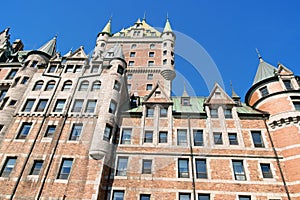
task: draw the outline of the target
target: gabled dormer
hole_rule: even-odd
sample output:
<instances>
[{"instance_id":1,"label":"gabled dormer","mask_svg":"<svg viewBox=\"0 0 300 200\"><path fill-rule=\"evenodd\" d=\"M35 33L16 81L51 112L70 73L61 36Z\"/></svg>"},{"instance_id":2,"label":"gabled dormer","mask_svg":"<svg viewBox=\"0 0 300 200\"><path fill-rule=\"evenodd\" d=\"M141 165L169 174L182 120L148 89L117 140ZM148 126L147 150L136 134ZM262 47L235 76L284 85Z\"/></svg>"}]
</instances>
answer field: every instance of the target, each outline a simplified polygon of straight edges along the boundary
<instances>
[{"instance_id":1,"label":"gabled dormer","mask_svg":"<svg viewBox=\"0 0 300 200\"><path fill-rule=\"evenodd\" d=\"M156 84L148 95L144 97L144 103L164 103L171 104L172 102L172 101L165 92L159 82L156 83Z\"/></svg>"},{"instance_id":2,"label":"gabled dormer","mask_svg":"<svg viewBox=\"0 0 300 200\"><path fill-rule=\"evenodd\" d=\"M68 60L87 60L88 58L88 57L84 51L84 47L82 46L81 46L80 47L65 58Z\"/></svg>"}]
</instances>

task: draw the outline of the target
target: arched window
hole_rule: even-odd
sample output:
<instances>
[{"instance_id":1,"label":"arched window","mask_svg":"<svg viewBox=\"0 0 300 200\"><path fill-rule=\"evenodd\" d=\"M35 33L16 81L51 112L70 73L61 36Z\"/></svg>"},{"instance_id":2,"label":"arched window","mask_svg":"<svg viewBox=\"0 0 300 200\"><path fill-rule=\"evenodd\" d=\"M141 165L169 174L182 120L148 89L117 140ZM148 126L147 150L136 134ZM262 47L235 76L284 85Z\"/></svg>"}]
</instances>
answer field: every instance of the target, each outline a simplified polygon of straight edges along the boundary
<instances>
[{"instance_id":1,"label":"arched window","mask_svg":"<svg viewBox=\"0 0 300 200\"><path fill-rule=\"evenodd\" d=\"M62 91L69 91L71 89L72 85L72 81L68 80L69 81L65 81L63 87L62 86Z\"/></svg>"},{"instance_id":2,"label":"arched window","mask_svg":"<svg viewBox=\"0 0 300 200\"><path fill-rule=\"evenodd\" d=\"M134 49L138 46L136 44L132 44L131 47L131 49Z\"/></svg>"},{"instance_id":3,"label":"arched window","mask_svg":"<svg viewBox=\"0 0 300 200\"><path fill-rule=\"evenodd\" d=\"M155 44L150 44L150 49L154 49L155 48Z\"/></svg>"},{"instance_id":4,"label":"arched window","mask_svg":"<svg viewBox=\"0 0 300 200\"><path fill-rule=\"evenodd\" d=\"M40 80L41 81L37 81L34 86L33 88L33 92L34 91L42 90L41 89L44 83L44 81Z\"/></svg>"},{"instance_id":5,"label":"arched window","mask_svg":"<svg viewBox=\"0 0 300 200\"><path fill-rule=\"evenodd\" d=\"M46 86L45 91L49 91L53 89L55 85L56 82L53 80L52 80L48 82Z\"/></svg>"},{"instance_id":6,"label":"arched window","mask_svg":"<svg viewBox=\"0 0 300 200\"><path fill-rule=\"evenodd\" d=\"M79 89L79 91L87 91L89 84L89 82L87 81L83 81L80 86Z\"/></svg>"},{"instance_id":7,"label":"arched window","mask_svg":"<svg viewBox=\"0 0 300 200\"><path fill-rule=\"evenodd\" d=\"M91 91L93 91L100 90L101 84L101 82L100 81L97 81L93 82L93 83Z\"/></svg>"}]
</instances>

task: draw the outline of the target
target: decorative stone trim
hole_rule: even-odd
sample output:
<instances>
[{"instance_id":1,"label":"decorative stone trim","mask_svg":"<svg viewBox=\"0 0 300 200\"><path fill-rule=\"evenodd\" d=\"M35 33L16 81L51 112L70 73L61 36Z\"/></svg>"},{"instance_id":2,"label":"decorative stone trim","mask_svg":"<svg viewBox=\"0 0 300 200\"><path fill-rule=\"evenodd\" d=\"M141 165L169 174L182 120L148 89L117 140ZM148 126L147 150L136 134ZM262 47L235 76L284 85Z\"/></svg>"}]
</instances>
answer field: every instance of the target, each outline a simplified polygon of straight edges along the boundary
<instances>
[{"instance_id":1,"label":"decorative stone trim","mask_svg":"<svg viewBox=\"0 0 300 200\"><path fill-rule=\"evenodd\" d=\"M296 116L292 117L282 118L280 120L276 120L270 123L269 122L269 126L273 129L275 129L277 127L281 127L285 125L295 124L299 122L300 120L300 116Z\"/></svg>"}]
</instances>

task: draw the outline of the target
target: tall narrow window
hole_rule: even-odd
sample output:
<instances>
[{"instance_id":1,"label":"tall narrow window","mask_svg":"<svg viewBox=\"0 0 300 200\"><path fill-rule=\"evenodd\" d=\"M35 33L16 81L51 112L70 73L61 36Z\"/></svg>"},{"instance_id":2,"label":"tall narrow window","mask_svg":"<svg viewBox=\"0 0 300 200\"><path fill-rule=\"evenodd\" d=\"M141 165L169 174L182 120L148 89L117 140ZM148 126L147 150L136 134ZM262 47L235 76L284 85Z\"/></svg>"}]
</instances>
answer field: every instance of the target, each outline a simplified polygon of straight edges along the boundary
<instances>
[{"instance_id":1,"label":"tall narrow window","mask_svg":"<svg viewBox=\"0 0 300 200\"><path fill-rule=\"evenodd\" d=\"M283 80L283 82L287 90L293 90L293 88L290 80Z\"/></svg>"},{"instance_id":2,"label":"tall narrow window","mask_svg":"<svg viewBox=\"0 0 300 200\"><path fill-rule=\"evenodd\" d=\"M189 193L179 193L179 200L191 200L191 194Z\"/></svg>"},{"instance_id":3,"label":"tall narrow window","mask_svg":"<svg viewBox=\"0 0 300 200\"><path fill-rule=\"evenodd\" d=\"M218 118L218 110L216 109L210 109L210 112L211 118Z\"/></svg>"},{"instance_id":4,"label":"tall narrow window","mask_svg":"<svg viewBox=\"0 0 300 200\"><path fill-rule=\"evenodd\" d=\"M120 83L119 82L115 80L114 87L113 89L117 90L115 91L120 91Z\"/></svg>"},{"instance_id":5,"label":"tall narrow window","mask_svg":"<svg viewBox=\"0 0 300 200\"><path fill-rule=\"evenodd\" d=\"M143 160L143 162L142 167L143 165L142 170L142 174L151 174L152 172L152 160Z\"/></svg>"},{"instance_id":6,"label":"tall narrow window","mask_svg":"<svg viewBox=\"0 0 300 200\"><path fill-rule=\"evenodd\" d=\"M124 200L124 191L113 191L113 195L112 200Z\"/></svg>"},{"instance_id":7,"label":"tall narrow window","mask_svg":"<svg viewBox=\"0 0 300 200\"><path fill-rule=\"evenodd\" d=\"M40 99L35 110L35 112L43 112L46 107L48 100L46 99Z\"/></svg>"},{"instance_id":8,"label":"tall narrow window","mask_svg":"<svg viewBox=\"0 0 300 200\"><path fill-rule=\"evenodd\" d=\"M146 113L146 117L153 117L154 115L154 108L147 108Z\"/></svg>"},{"instance_id":9,"label":"tall narrow window","mask_svg":"<svg viewBox=\"0 0 300 200\"><path fill-rule=\"evenodd\" d=\"M182 146L187 146L187 131L185 130L177 130L177 145Z\"/></svg>"},{"instance_id":10,"label":"tall narrow window","mask_svg":"<svg viewBox=\"0 0 300 200\"><path fill-rule=\"evenodd\" d=\"M193 131L194 141L194 146L203 146L203 130L195 130Z\"/></svg>"},{"instance_id":11,"label":"tall narrow window","mask_svg":"<svg viewBox=\"0 0 300 200\"><path fill-rule=\"evenodd\" d=\"M210 194L198 194L198 200L210 200Z\"/></svg>"},{"instance_id":12,"label":"tall narrow window","mask_svg":"<svg viewBox=\"0 0 300 200\"><path fill-rule=\"evenodd\" d=\"M96 91L100 90L101 86L101 82L100 81L97 81L93 82L93 83L91 91L92 89L92 91Z\"/></svg>"},{"instance_id":13,"label":"tall narrow window","mask_svg":"<svg viewBox=\"0 0 300 200\"><path fill-rule=\"evenodd\" d=\"M6 80L12 80L15 76L18 70L19 69L12 69L6 78Z\"/></svg>"},{"instance_id":14,"label":"tall narrow window","mask_svg":"<svg viewBox=\"0 0 300 200\"><path fill-rule=\"evenodd\" d=\"M63 87L62 86L62 91L69 91L71 89L72 85L72 81L68 80L69 81L65 81Z\"/></svg>"},{"instance_id":15,"label":"tall narrow window","mask_svg":"<svg viewBox=\"0 0 300 200\"><path fill-rule=\"evenodd\" d=\"M121 144L131 144L131 137L132 129L123 129L121 141Z\"/></svg>"},{"instance_id":16,"label":"tall narrow window","mask_svg":"<svg viewBox=\"0 0 300 200\"><path fill-rule=\"evenodd\" d=\"M267 86L265 86L259 89L261 93L262 97L264 97L268 95L269 94L269 90L268 92Z\"/></svg>"},{"instance_id":17,"label":"tall narrow window","mask_svg":"<svg viewBox=\"0 0 300 200\"><path fill-rule=\"evenodd\" d=\"M88 99L86 108L85 112L90 113L94 113L97 102L97 100L89 100Z\"/></svg>"},{"instance_id":18,"label":"tall narrow window","mask_svg":"<svg viewBox=\"0 0 300 200\"><path fill-rule=\"evenodd\" d=\"M160 110L160 117L167 117L167 108L161 107Z\"/></svg>"},{"instance_id":19,"label":"tall narrow window","mask_svg":"<svg viewBox=\"0 0 300 200\"><path fill-rule=\"evenodd\" d=\"M124 72L124 70L123 66L119 65L118 66L117 73L121 74L122 76Z\"/></svg>"},{"instance_id":20,"label":"tall narrow window","mask_svg":"<svg viewBox=\"0 0 300 200\"><path fill-rule=\"evenodd\" d=\"M261 132L259 131L251 131L252 139L253 139L254 147L264 147L264 144L261 136Z\"/></svg>"},{"instance_id":21,"label":"tall narrow window","mask_svg":"<svg viewBox=\"0 0 300 200\"><path fill-rule=\"evenodd\" d=\"M64 107L65 101L67 100L62 99L58 99L56 102L53 112L62 112Z\"/></svg>"},{"instance_id":22,"label":"tall narrow window","mask_svg":"<svg viewBox=\"0 0 300 200\"><path fill-rule=\"evenodd\" d=\"M16 139L25 139L29 133L31 128L32 123L30 123L24 122L21 127L17 137Z\"/></svg>"},{"instance_id":23,"label":"tall narrow window","mask_svg":"<svg viewBox=\"0 0 300 200\"><path fill-rule=\"evenodd\" d=\"M18 157L7 157L4 165L0 175L2 177L9 177L9 176L14 168L17 158Z\"/></svg>"},{"instance_id":24,"label":"tall narrow window","mask_svg":"<svg viewBox=\"0 0 300 200\"><path fill-rule=\"evenodd\" d=\"M239 160L234 160L232 161L233 167L234 172L235 180L242 180L242 181L246 180L246 177L243 165L243 161Z\"/></svg>"},{"instance_id":25,"label":"tall narrow window","mask_svg":"<svg viewBox=\"0 0 300 200\"><path fill-rule=\"evenodd\" d=\"M189 169L188 164L189 166L189 160L187 159L179 159L178 162L178 177L181 178L189 178Z\"/></svg>"},{"instance_id":26,"label":"tall narrow window","mask_svg":"<svg viewBox=\"0 0 300 200\"><path fill-rule=\"evenodd\" d=\"M99 69L100 69L99 65L93 65L91 71L91 73L98 73Z\"/></svg>"},{"instance_id":27,"label":"tall narrow window","mask_svg":"<svg viewBox=\"0 0 300 200\"><path fill-rule=\"evenodd\" d=\"M49 81L46 86L45 91L48 91L53 90L53 89L55 85L55 81Z\"/></svg>"},{"instance_id":28,"label":"tall narrow window","mask_svg":"<svg viewBox=\"0 0 300 200\"><path fill-rule=\"evenodd\" d=\"M162 131L160 132L159 133L159 143L167 143L168 141L167 132Z\"/></svg>"},{"instance_id":29,"label":"tall narrow window","mask_svg":"<svg viewBox=\"0 0 300 200\"><path fill-rule=\"evenodd\" d=\"M27 84L27 83L29 79L29 77L24 77L21 82L21 84Z\"/></svg>"},{"instance_id":30,"label":"tall narrow window","mask_svg":"<svg viewBox=\"0 0 300 200\"><path fill-rule=\"evenodd\" d=\"M81 134L83 125L81 124L73 124L72 130L70 135L69 140L78 141Z\"/></svg>"},{"instance_id":31,"label":"tall narrow window","mask_svg":"<svg viewBox=\"0 0 300 200\"><path fill-rule=\"evenodd\" d=\"M229 144L232 145L238 145L237 134L238 133L228 133Z\"/></svg>"},{"instance_id":32,"label":"tall narrow window","mask_svg":"<svg viewBox=\"0 0 300 200\"><path fill-rule=\"evenodd\" d=\"M34 162L32 168L30 172L30 175L39 175L41 169L43 165L43 160L34 160Z\"/></svg>"},{"instance_id":33,"label":"tall narrow window","mask_svg":"<svg viewBox=\"0 0 300 200\"><path fill-rule=\"evenodd\" d=\"M111 137L113 127L112 129L112 126L111 126L107 124L106 123L106 127L105 127L103 139L106 141L109 141Z\"/></svg>"},{"instance_id":34,"label":"tall narrow window","mask_svg":"<svg viewBox=\"0 0 300 200\"><path fill-rule=\"evenodd\" d=\"M112 101L110 103L109 109L109 113L115 114L116 109L117 105L116 102Z\"/></svg>"},{"instance_id":35,"label":"tall narrow window","mask_svg":"<svg viewBox=\"0 0 300 200\"><path fill-rule=\"evenodd\" d=\"M59 173L57 178L60 179L68 179L68 178L70 174L73 162L73 159L68 159L64 158L62 161L62 162Z\"/></svg>"},{"instance_id":36,"label":"tall narrow window","mask_svg":"<svg viewBox=\"0 0 300 200\"><path fill-rule=\"evenodd\" d=\"M88 81L84 81L80 84L79 91L87 91L88 90L89 82Z\"/></svg>"},{"instance_id":37,"label":"tall narrow window","mask_svg":"<svg viewBox=\"0 0 300 200\"><path fill-rule=\"evenodd\" d=\"M44 136L47 137L53 137L56 127L56 125L49 125L47 128L47 129Z\"/></svg>"},{"instance_id":38,"label":"tall narrow window","mask_svg":"<svg viewBox=\"0 0 300 200\"><path fill-rule=\"evenodd\" d=\"M49 70L48 68L48 73L54 73L56 69L56 65L50 65Z\"/></svg>"},{"instance_id":39,"label":"tall narrow window","mask_svg":"<svg viewBox=\"0 0 300 200\"><path fill-rule=\"evenodd\" d=\"M263 165L263 163L261 164L260 165L263 177L264 178L273 178L273 176L271 170L270 164L268 164L264 163Z\"/></svg>"},{"instance_id":40,"label":"tall narrow window","mask_svg":"<svg viewBox=\"0 0 300 200\"><path fill-rule=\"evenodd\" d=\"M6 95L8 90L1 90L0 93L0 100L1 102L2 98L3 100Z\"/></svg>"},{"instance_id":41,"label":"tall narrow window","mask_svg":"<svg viewBox=\"0 0 300 200\"><path fill-rule=\"evenodd\" d=\"M116 174L118 176L126 176L127 174L127 169L128 157L119 157L118 160Z\"/></svg>"},{"instance_id":42,"label":"tall narrow window","mask_svg":"<svg viewBox=\"0 0 300 200\"><path fill-rule=\"evenodd\" d=\"M33 91L36 91L41 90L42 87L44 83L44 81L37 81L34 86Z\"/></svg>"},{"instance_id":43,"label":"tall narrow window","mask_svg":"<svg viewBox=\"0 0 300 200\"><path fill-rule=\"evenodd\" d=\"M226 119L231 119L232 117L232 110L230 109L224 109L224 114Z\"/></svg>"},{"instance_id":44,"label":"tall narrow window","mask_svg":"<svg viewBox=\"0 0 300 200\"><path fill-rule=\"evenodd\" d=\"M153 141L153 131L145 131L145 134L144 143L152 143Z\"/></svg>"},{"instance_id":45,"label":"tall narrow window","mask_svg":"<svg viewBox=\"0 0 300 200\"><path fill-rule=\"evenodd\" d=\"M196 159L196 172L197 178L207 178L207 173L206 160L204 159Z\"/></svg>"},{"instance_id":46,"label":"tall narrow window","mask_svg":"<svg viewBox=\"0 0 300 200\"><path fill-rule=\"evenodd\" d=\"M81 112L81 108L82 110L84 100L78 99L77 98L74 102L73 107L71 111L74 112Z\"/></svg>"},{"instance_id":47,"label":"tall narrow window","mask_svg":"<svg viewBox=\"0 0 300 200\"><path fill-rule=\"evenodd\" d=\"M27 99L27 100L22 110L22 112L31 112L31 110L34 104L35 100L36 99Z\"/></svg>"},{"instance_id":48,"label":"tall narrow window","mask_svg":"<svg viewBox=\"0 0 300 200\"><path fill-rule=\"evenodd\" d=\"M223 144L222 135L222 133L218 132L214 132L216 133L213 133L214 140L214 144L219 145Z\"/></svg>"}]
</instances>

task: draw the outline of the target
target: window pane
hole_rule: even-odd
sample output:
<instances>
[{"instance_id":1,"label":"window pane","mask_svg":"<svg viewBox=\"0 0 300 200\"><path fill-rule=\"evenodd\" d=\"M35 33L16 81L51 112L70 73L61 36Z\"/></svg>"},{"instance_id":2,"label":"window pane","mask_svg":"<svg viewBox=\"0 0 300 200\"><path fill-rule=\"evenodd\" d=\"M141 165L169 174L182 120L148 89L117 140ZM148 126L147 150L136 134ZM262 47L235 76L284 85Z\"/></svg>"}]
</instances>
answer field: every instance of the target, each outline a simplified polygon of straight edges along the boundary
<instances>
[{"instance_id":1,"label":"window pane","mask_svg":"<svg viewBox=\"0 0 300 200\"><path fill-rule=\"evenodd\" d=\"M107 124L105 128L104 133L103 139L107 141L109 141L111 137L112 129L112 127L111 126Z\"/></svg>"},{"instance_id":2,"label":"window pane","mask_svg":"<svg viewBox=\"0 0 300 200\"><path fill-rule=\"evenodd\" d=\"M63 159L59 175L58 174L58 179L68 179L69 175L71 171L73 160L74 159Z\"/></svg>"},{"instance_id":3,"label":"window pane","mask_svg":"<svg viewBox=\"0 0 300 200\"><path fill-rule=\"evenodd\" d=\"M127 174L127 166L128 158L126 157L127 158L123 157L120 157L118 160L116 175L119 176L126 176Z\"/></svg>"},{"instance_id":4,"label":"window pane","mask_svg":"<svg viewBox=\"0 0 300 200\"><path fill-rule=\"evenodd\" d=\"M191 194L187 193L180 193L179 196L179 200L190 200L191 198Z\"/></svg>"},{"instance_id":5,"label":"window pane","mask_svg":"<svg viewBox=\"0 0 300 200\"><path fill-rule=\"evenodd\" d=\"M31 128L31 123L23 123L19 132L17 139L25 139L29 133L29 132Z\"/></svg>"},{"instance_id":6,"label":"window pane","mask_svg":"<svg viewBox=\"0 0 300 200\"><path fill-rule=\"evenodd\" d=\"M88 90L89 82L85 81L83 81L80 86L79 89L79 91L87 91Z\"/></svg>"},{"instance_id":7,"label":"window pane","mask_svg":"<svg viewBox=\"0 0 300 200\"><path fill-rule=\"evenodd\" d=\"M120 83L117 81L115 81L114 85L114 89L118 91L120 91Z\"/></svg>"},{"instance_id":8,"label":"window pane","mask_svg":"<svg viewBox=\"0 0 300 200\"><path fill-rule=\"evenodd\" d=\"M264 87L260 89L259 89L261 93L262 97L264 97L268 95L269 93L267 87L266 86Z\"/></svg>"},{"instance_id":9,"label":"window pane","mask_svg":"<svg viewBox=\"0 0 300 200\"><path fill-rule=\"evenodd\" d=\"M196 166L197 178L207 178L207 171L206 164L206 160L202 159L200 160L196 160Z\"/></svg>"},{"instance_id":10,"label":"window pane","mask_svg":"<svg viewBox=\"0 0 300 200\"><path fill-rule=\"evenodd\" d=\"M251 196L246 196L242 195L244 196L239 196L239 200L251 200Z\"/></svg>"},{"instance_id":11,"label":"window pane","mask_svg":"<svg viewBox=\"0 0 300 200\"><path fill-rule=\"evenodd\" d=\"M230 145L238 145L237 134L235 133L228 133L228 136Z\"/></svg>"},{"instance_id":12,"label":"window pane","mask_svg":"<svg viewBox=\"0 0 300 200\"><path fill-rule=\"evenodd\" d=\"M194 139L194 146L203 146L203 131L201 130L195 130L193 131Z\"/></svg>"},{"instance_id":13,"label":"window pane","mask_svg":"<svg viewBox=\"0 0 300 200\"><path fill-rule=\"evenodd\" d=\"M230 109L225 109L224 112L225 118L232 118L232 110Z\"/></svg>"},{"instance_id":14,"label":"window pane","mask_svg":"<svg viewBox=\"0 0 300 200\"><path fill-rule=\"evenodd\" d=\"M45 137L53 137L56 127L55 125L49 125L47 128L45 135Z\"/></svg>"},{"instance_id":15,"label":"window pane","mask_svg":"<svg viewBox=\"0 0 300 200\"><path fill-rule=\"evenodd\" d=\"M188 159L179 159L178 167L180 168L178 168L179 176L178 174L179 178L188 178L189 176L188 161Z\"/></svg>"},{"instance_id":16,"label":"window pane","mask_svg":"<svg viewBox=\"0 0 300 200\"><path fill-rule=\"evenodd\" d=\"M73 105L72 112L81 112L81 108L82 110L84 100L75 100L75 101Z\"/></svg>"},{"instance_id":17,"label":"window pane","mask_svg":"<svg viewBox=\"0 0 300 200\"><path fill-rule=\"evenodd\" d=\"M167 117L167 108L160 108L160 117Z\"/></svg>"},{"instance_id":18,"label":"window pane","mask_svg":"<svg viewBox=\"0 0 300 200\"><path fill-rule=\"evenodd\" d=\"M94 82L92 87L92 91L100 90L101 86L101 83L99 81L95 81L97 82Z\"/></svg>"},{"instance_id":19,"label":"window pane","mask_svg":"<svg viewBox=\"0 0 300 200\"><path fill-rule=\"evenodd\" d=\"M30 175L39 175L41 169L43 165L43 160L35 160L33 166L31 170Z\"/></svg>"},{"instance_id":20,"label":"window pane","mask_svg":"<svg viewBox=\"0 0 300 200\"><path fill-rule=\"evenodd\" d=\"M292 90L293 88L291 84L291 81L289 80L283 80L285 86L287 90Z\"/></svg>"},{"instance_id":21,"label":"window pane","mask_svg":"<svg viewBox=\"0 0 300 200\"><path fill-rule=\"evenodd\" d=\"M263 140L262 142L261 132L257 131L253 131L251 132L253 141L255 147L264 147Z\"/></svg>"},{"instance_id":22,"label":"window pane","mask_svg":"<svg viewBox=\"0 0 300 200\"><path fill-rule=\"evenodd\" d=\"M115 102L111 101L109 109L109 113L115 114L117 104Z\"/></svg>"},{"instance_id":23,"label":"window pane","mask_svg":"<svg viewBox=\"0 0 300 200\"><path fill-rule=\"evenodd\" d=\"M272 172L271 171L270 164L259 164L261 165L261 169L263 176L263 178L273 178Z\"/></svg>"},{"instance_id":24,"label":"window pane","mask_svg":"<svg viewBox=\"0 0 300 200\"><path fill-rule=\"evenodd\" d=\"M140 196L140 200L150 200L151 195L149 194L141 194Z\"/></svg>"},{"instance_id":25,"label":"window pane","mask_svg":"<svg viewBox=\"0 0 300 200\"><path fill-rule=\"evenodd\" d=\"M53 81L49 81L46 86L45 91L49 91L53 89L55 85L55 82Z\"/></svg>"},{"instance_id":26,"label":"window pane","mask_svg":"<svg viewBox=\"0 0 300 200\"><path fill-rule=\"evenodd\" d=\"M36 82L36 83L33 89L35 91L41 90L42 87L44 82L43 81L40 81Z\"/></svg>"},{"instance_id":27,"label":"window pane","mask_svg":"<svg viewBox=\"0 0 300 200\"><path fill-rule=\"evenodd\" d=\"M187 131L185 130L177 130L177 145L182 146L186 146L187 144Z\"/></svg>"},{"instance_id":28,"label":"window pane","mask_svg":"<svg viewBox=\"0 0 300 200\"><path fill-rule=\"evenodd\" d=\"M112 200L124 200L124 191L115 191L113 192L113 196Z\"/></svg>"},{"instance_id":29,"label":"window pane","mask_svg":"<svg viewBox=\"0 0 300 200\"><path fill-rule=\"evenodd\" d=\"M222 133L213 133L214 139L214 143L218 145L219 144L223 144L222 137Z\"/></svg>"},{"instance_id":30,"label":"window pane","mask_svg":"<svg viewBox=\"0 0 300 200\"><path fill-rule=\"evenodd\" d=\"M198 200L210 200L210 195L208 194L198 194Z\"/></svg>"},{"instance_id":31,"label":"window pane","mask_svg":"<svg viewBox=\"0 0 300 200\"><path fill-rule=\"evenodd\" d=\"M62 112L64 107L65 101L66 100L57 100L55 107L53 111L54 112Z\"/></svg>"},{"instance_id":32,"label":"window pane","mask_svg":"<svg viewBox=\"0 0 300 200\"><path fill-rule=\"evenodd\" d=\"M79 138L81 134L83 125L81 124L74 124L72 128L72 129L69 140L75 140L73 141L79 140Z\"/></svg>"},{"instance_id":33,"label":"window pane","mask_svg":"<svg viewBox=\"0 0 300 200\"><path fill-rule=\"evenodd\" d=\"M146 112L146 117L153 117L154 115L154 109L152 108L147 108L147 112L146 110L147 114Z\"/></svg>"},{"instance_id":34,"label":"window pane","mask_svg":"<svg viewBox=\"0 0 300 200\"><path fill-rule=\"evenodd\" d=\"M39 102L35 111L38 112L43 112L47 104L48 100L42 100L42 98Z\"/></svg>"},{"instance_id":35,"label":"window pane","mask_svg":"<svg viewBox=\"0 0 300 200\"><path fill-rule=\"evenodd\" d=\"M22 111L25 112L30 112L32 108L35 101L34 99L28 99L25 104L25 106L24 106Z\"/></svg>"},{"instance_id":36,"label":"window pane","mask_svg":"<svg viewBox=\"0 0 300 200\"><path fill-rule=\"evenodd\" d=\"M211 118L218 118L218 110L216 109L212 109L210 110Z\"/></svg>"},{"instance_id":37,"label":"window pane","mask_svg":"<svg viewBox=\"0 0 300 200\"><path fill-rule=\"evenodd\" d=\"M4 100L5 95L6 97L7 91L8 90L1 90L0 95L0 102L3 98Z\"/></svg>"},{"instance_id":38,"label":"window pane","mask_svg":"<svg viewBox=\"0 0 300 200\"><path fill-rule=\"evenodd\" d=\"M246 180L245 172L244 171L243 162L241 161L233 161L232 164L233 162L233 167L235 178L235 180Z\"/></svg>"},{"instance_id":39,"label":"window pane","mask_svg":"<svg viewBox=\"0 0 300 200\"><path fill-rule=\"evenodd\" d=\"M18 70L16 69L12 69L6 79L9 80L13 79L15 76Z\"/></svg>"},{"instance_id":40,"label":"window pane","mask_svg":"<svg viewBox=\"0 0 300 200\"><path fill-rule=\"evenodd\" d=\"M159 132L159 143L167 143L168 142L167 133L168 132Z\"/></svg>"},{"instance_id":41,"label":"window pane","mask_svg":"<svg viewBox=\"0 0 300 200\"><path fill-rule=\"evenodd\" d=\"M145 134L144 143L152 143L153 141L153 132L151 131L146 131Z\"/></svg>"},{"instance_id":42,"label":"window pane","mask_svg":"<svg viewBox=\"0 0 300 200\"><path fill-rule=\"evenodd\" d=\"M63 86L62 91L66 91L70 90L72 86L72 82L70 81L66 81Z\"/></svg>"},{"instance_id":43,"label":"window pane","mask_svg":"<svg viewBox=\"0 0 300 200\"><path fill-rule=\"evenodd\" d=\"M16 161L17 158L15 157L8 157L1 172L1 177L8 177L14 168Z\"/></svg>"},{"instance_id":44,"label":"window pane","mask_svg":"<svg viewBox=\"0 0 300 200\"><path fill-rule=\"evenodd\" d=\"M130 129L123 129L122 138L121 140L121 144L131 144L131 134L132 130Z\"/></svg>"},{"instance_id":45,"label":"window pane","mask_svg":"<svg viewBox=\"0 0 300 200\"><path fill-rule=\"evenodd\" d=\"M143 160L143 164L142 173L145 174L151 174L152 164L152 160Z\"/></svg>"}]
</instances>

